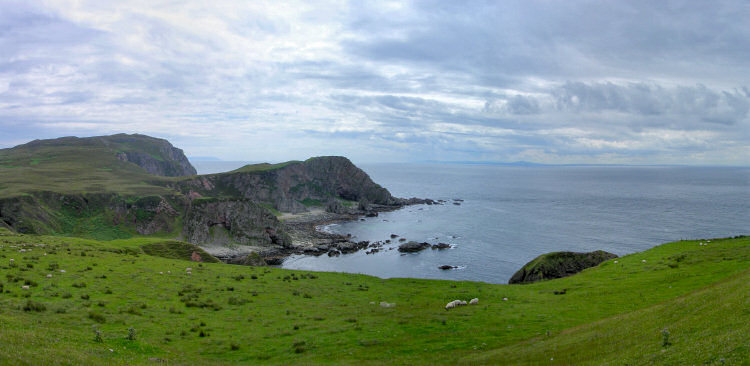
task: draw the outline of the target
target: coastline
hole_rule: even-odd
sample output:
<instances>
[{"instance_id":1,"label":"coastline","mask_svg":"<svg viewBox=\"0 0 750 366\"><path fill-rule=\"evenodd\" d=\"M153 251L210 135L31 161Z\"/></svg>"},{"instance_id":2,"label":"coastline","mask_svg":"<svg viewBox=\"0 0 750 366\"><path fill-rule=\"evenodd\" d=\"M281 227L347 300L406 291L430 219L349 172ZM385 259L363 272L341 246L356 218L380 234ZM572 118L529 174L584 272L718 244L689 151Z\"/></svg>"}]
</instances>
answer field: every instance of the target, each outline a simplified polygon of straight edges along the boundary
<instances>
[{"instance_id":1,"label":"coastline","mask_svg":"<svg viewBox=\"0 0 750 366\"><path fill-rule=\"evenodd\" d=\"M340 207L314 208L308 211L294 214L290 213L283 213L279 218L292 240L291 245L285 246L276 245L272 246L203 246L202 248L215 257L228 264L254 265L264 264L257 259L262 259L267 265L276 266L281 265L286 258L295 254L301 254L318 256L323 255L335 256L353 253L363 249L383 247L384 243L364 241L351 241L351 235L337 234L320 230L322 226L337 223L355 221L365 217L377 217L379 213L395 211L408 206L423 204L432 205L441 205L445 202L428 199L411 198L402 200L398 205L384 205L370 204L366 207L350 208ZM257 253L258 258L252 258Z\"/></svg>"}]
</instances>

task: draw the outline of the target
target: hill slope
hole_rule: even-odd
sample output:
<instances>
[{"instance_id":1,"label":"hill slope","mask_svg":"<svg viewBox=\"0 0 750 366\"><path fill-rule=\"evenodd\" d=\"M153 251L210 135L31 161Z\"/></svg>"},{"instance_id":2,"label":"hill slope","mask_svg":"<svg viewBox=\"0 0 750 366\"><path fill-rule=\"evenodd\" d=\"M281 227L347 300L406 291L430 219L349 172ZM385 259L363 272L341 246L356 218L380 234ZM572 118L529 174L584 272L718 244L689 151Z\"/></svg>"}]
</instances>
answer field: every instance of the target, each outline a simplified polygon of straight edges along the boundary
<instances>
[{"instance_id":1,"label":"hill slope","mask_svg":"<svg viewBox=\"0 0 750 366\"><path fill-rule=\"evenodd\" d=\"M0 235L0 265L2 288L0 303L0 364L151 364L156 360L177 364L227 364L239 362L251 364L369 364L542 363L546 364L623 363L721 364L742 364L750 355L747 345L750 287L750 238L713 240L707 247L695 241L674 242L608 262L570 277L525 285L496 285L481 283L407 279L384 279L345 273L320 273L183 261L144 255L140 247L159 239L135 239L107 242L51 237ZM479 297L479 305L444 310L447 301ZM661 329L670 331L669 345L663 348Z\"/></svg>"}]
</instances>

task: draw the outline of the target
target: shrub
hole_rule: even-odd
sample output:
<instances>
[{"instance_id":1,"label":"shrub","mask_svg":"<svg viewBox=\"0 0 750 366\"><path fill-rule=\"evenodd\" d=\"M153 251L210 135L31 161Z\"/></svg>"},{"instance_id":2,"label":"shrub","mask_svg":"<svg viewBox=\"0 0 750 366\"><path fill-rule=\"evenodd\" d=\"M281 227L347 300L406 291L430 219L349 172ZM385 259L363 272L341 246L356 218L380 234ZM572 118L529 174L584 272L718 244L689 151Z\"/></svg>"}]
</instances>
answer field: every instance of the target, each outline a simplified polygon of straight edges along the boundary
<instances>
[{"instance_id":1,"label":"shrub","mask_svg":"<svg viewBox=\"0 0 750 366\"><path fill-rule=\"evenodd\" d=\"M84 300L89 300L90 298L91 297L87 294L83 294L79 297Z\"/></svg>"},{"instance_id":2,"label":"shrub","mask_svg":"<svg viewBox=\"0 0 750 366\"><path fill-rule=\"evenodd\" d=\"M95 336L94 337L94 341L98 343L102 343L103 341L102 335L100 330L96 329L94 329Z\"/></svg>"},{"instance_id":3,"label":"shrub","mask_svg":"<svg viewBox=\"0 0 750 366\"><path fill-rule=\"evenodd\" d=\"M87 285L83 282L78 282L80 283L73 283L72 286L76 288L85 288L86 286Z\"/></svg>"},{"instance_id":4,"label":"shrub","mask_svg":"<svg viewBox=\"0 0 750 366\"><path fill-rule=\"evenodd\" d=\"M33 311L36 312L41 312L46 311L46 306L42 303L33 301L29 299L23 307L23 310L27 312Z\"/></svg>"},{"instance_id":5,"label":"shrub","mask_svg":"<svg viewBox=\"0 0 750 366\"><path fill-rule=\"evenodd\" d=\"M669 340L670 334L669 332L666 328L662 330L662 347L667 347L671 345L670 341Z\"/></svg>"},{"instance_id":6,"label":"shrub","mask_svg":"<svg viewBox=\"0 0 750 366\"><path fill-rule=\"evenodd\" d=\"M235 343L231 343L230 346L230 350L235 351L233 350L237 350L239 349L239 345Z\"/></svg>"},{"instance_id":7,"label":"shrub","mask_svg":"<svg viewBox=\"0 0 750 366\"><path fill-rule=\"evenodd\" d=\"M72 294L70 292L66 292L61 295L62 298L67 299L72 297Z\"/></svg>"},{"instance_id":8,"label":"shrub","mask_svg":"<svg viewBox=\"0 0 750 366\"><path fill-rule=\"evenodd\" d=\"M89 312L88 315L89 319L90 319L98 323L104 323L106 322L106 318L102 314L95 312L91 311L93 312Z\"/></svg>"},{"instance_id":9,"label":"shrub","mask_svg":"<svg viewBox=\"0 0 750 366\"><path fill-rule=\"evenodd\" d=\"M136 331L133 327L129 327L128 330L128 334L126 337L126 339L132 341L136 340Z\"/></svg>"}]
</instances>

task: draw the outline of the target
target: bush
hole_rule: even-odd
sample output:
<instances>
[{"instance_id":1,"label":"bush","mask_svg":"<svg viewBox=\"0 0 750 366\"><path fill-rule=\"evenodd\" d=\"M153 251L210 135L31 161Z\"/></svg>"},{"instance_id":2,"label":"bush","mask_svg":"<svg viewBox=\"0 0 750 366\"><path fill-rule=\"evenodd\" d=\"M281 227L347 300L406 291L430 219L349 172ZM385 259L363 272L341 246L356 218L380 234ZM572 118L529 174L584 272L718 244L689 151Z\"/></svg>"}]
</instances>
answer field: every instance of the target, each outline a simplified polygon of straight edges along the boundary
<instances>
[{"instance_id":1,"label":"bush","mask_svg":"<svg viewBox=\"0 0 750 366\"><path fill-rule=\"evenodd\" d=\"M46 311L46 306L42 303L36 302L29 299L23 307L23 310L27 312L33 311L36 312L41 312Z\"/></svg>"},{"instance_id":2,"label":"bush","mask_svg":"<svg viewBox=\"0 0 750 366\"><path fill-rule=\"evenodd\" d=\"M87 294L83 294L79 297L84 300L89 300L90 298L91 297Z\"/></svg>"},{"instance_id":3,"label":"bush","mask_svg":"<svg viewBox=\"0 0 750 366\"><path fill-rule=\"evenodd\" d=\"M106 320L105 316L99 313L93 311L88 313L88 318L98 323L104 323L107 321Z\"/></svg>"},{"instance_id":4,"label":"bush","mask_svg":"<svg viewBox=\"0 0 750 366\"><path fill-rule=\"evenodd\" d=\"M126 337L126 339L132 341L136 340L136 331L133 327L129 327L128 330L128 334Z\"/></svg>"}]
</instances>

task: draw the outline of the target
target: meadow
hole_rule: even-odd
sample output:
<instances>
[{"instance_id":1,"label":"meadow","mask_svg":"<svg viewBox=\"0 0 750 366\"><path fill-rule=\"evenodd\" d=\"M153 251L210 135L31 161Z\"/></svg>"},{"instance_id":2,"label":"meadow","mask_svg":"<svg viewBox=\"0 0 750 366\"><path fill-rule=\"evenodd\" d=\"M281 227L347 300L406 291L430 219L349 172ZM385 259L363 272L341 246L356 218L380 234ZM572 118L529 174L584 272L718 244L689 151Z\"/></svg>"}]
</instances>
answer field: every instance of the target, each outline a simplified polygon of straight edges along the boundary
<instances>
[{"instance_id":1,"label":"meadow","mask_svg":"<svg viewBox=\"0 0 750 366\"><path fill-rule=\"evenodd\" d=\"M5 364L179 364L226 364L238 362L250 364L591 364L748 364L750 338L750 238L743 238L673 242L607 262L571 277L525 285L498 285L482 283L410 279L385 279L353 274L300 271L190 261L191 245L152 237L105 241L49 236L18 235L3 230L0 239L0 363ZM455 299L467 300L477 297L480 304L444 310L445 303Z\"/></svg>"}]
</instances>

